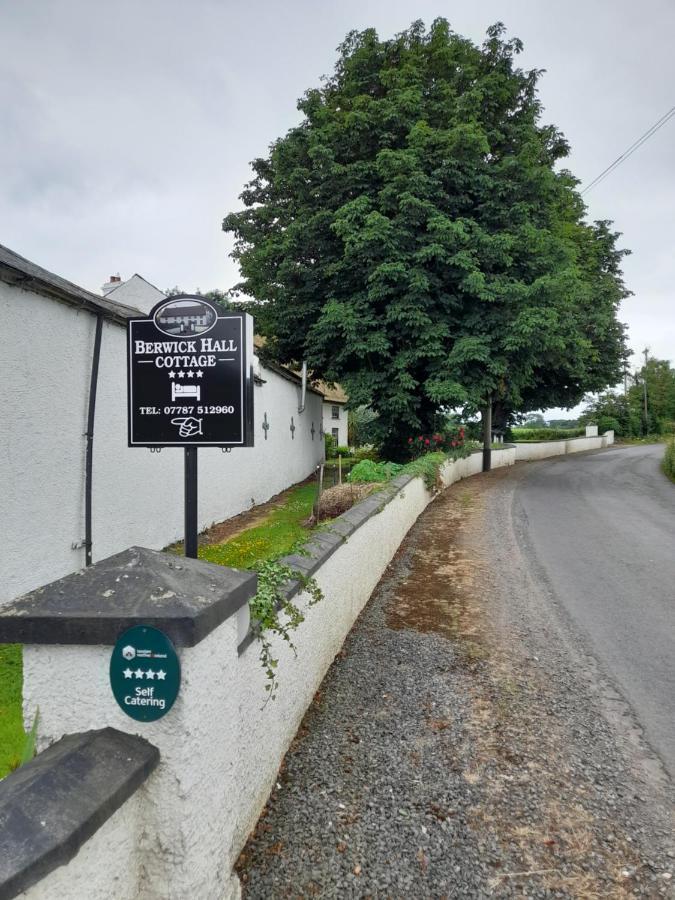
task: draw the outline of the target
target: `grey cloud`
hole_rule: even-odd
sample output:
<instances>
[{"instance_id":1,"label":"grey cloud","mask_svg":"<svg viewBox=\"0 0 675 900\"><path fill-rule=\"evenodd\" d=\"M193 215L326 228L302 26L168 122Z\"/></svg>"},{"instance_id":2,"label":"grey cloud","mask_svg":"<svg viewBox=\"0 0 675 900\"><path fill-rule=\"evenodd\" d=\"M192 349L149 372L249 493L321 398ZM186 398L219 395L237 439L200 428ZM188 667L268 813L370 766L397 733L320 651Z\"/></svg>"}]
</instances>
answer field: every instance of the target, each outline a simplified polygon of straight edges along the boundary
<instances>
[{"instance_id":1,"label":"grey cloud","mask_svg":"<svg viewBox=\"0 0 675 900\"><path fill-rule=\"evenodd\" d=\"M265 153L270 142L298 121L296 99L333 67L335 48L349 30L374 25L383 36L402 30L414 19L447 15L456 31L482 42L486 26L499 19L526 43L521 65L548 70L540 82L545 121L556 123L573 146L568 165L585 184L596 175L673 103L675 6L668 0L637 4L630 0L573 0L561 5L531 0L458 0L449 7L445 0L356 0L325 4L314 0L249 0L117 0L112 5L82 0L0 0L0 168L0 219L4 225L1 242L95 291L113 270L128 276L137 270L162 287L228 287L239 279L220 225L223 214L239 206L238 196L250 174L249 160ZM649 338L655 354L675 360L672 301L675 272L673 250L675 120L587 197L589 217L612 219L633 254L625 263L627 285L636 293L622 306L636 350Z\"/></svg>"}]
</instances>

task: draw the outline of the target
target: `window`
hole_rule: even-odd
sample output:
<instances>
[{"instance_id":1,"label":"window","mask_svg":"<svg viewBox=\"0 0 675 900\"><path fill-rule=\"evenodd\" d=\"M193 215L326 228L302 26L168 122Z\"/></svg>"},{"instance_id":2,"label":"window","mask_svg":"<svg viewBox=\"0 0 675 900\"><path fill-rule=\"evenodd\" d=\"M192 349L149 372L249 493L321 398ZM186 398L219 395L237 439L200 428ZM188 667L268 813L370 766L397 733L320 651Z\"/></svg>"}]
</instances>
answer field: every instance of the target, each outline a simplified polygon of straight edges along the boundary
<instances>
[{"instance_id":1,"label":"window","mask_svg":"<svg viewBox=\"0 0 675 900\"><path fill-rule=\"evenodd\" d=\"M331 418L334 420L338 420L340 417L339 412L340 414L340 411L339 406L333 405L331 408Z\"/></svg>"},{"instance_id":2,"label":"window","mask_svg":"<svg viewBox=\"0 0 675 900\"><path fill-rule=\"evenodd\" d=\"M339 442L339 429L337 428L333 428L332 431L332 435L335 445L337 446Z\"/></svg>"}]
</instances>

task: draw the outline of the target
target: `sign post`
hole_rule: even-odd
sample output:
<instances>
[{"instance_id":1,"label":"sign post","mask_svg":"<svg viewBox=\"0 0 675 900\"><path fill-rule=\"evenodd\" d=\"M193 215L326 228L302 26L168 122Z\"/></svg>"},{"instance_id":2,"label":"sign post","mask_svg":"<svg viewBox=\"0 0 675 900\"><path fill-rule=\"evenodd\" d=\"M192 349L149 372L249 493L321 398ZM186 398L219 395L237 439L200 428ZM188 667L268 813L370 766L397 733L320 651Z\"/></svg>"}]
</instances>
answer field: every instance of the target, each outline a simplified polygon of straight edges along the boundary
<instances>
[{"instance_id":1,"label":"sign post","mask_svg":"<svg viewBox=\"0 0 675 900\"><path fill-rule=\"evenodd\" d=\"M184 555L196 559L198 555L198 460L196 447L186 447L184 451L184 504L185 524L184 533L185 537L184 544Z\"/></svg>"},{"instance_id":2,"label":"sign post","mask_svg":"<svg viewBox=\"0 0 675 900\"><path fill-rule=\"evenodd\" d=\"M156 450L166 447L184 447L185 460L185 555L196 558L198 527L197 491L198 484L197 451L200 446L228 448L253 446L253 319L247 314L221 309L198 295L177 295L156 305L147 316L129 319L127 333L128 441L130 447L146 447Z\"/></svg>"}]
</instances>

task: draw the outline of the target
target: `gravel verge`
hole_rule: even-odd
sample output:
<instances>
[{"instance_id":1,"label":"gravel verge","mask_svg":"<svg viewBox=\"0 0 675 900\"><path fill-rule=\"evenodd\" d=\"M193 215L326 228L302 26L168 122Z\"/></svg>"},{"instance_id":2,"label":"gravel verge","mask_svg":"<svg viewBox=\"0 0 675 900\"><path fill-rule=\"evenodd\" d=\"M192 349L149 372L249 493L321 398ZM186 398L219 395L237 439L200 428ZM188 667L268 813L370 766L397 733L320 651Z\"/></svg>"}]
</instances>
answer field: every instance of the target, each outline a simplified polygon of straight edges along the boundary
<instances>
[{"instance_id":1,"label":"gravel verge","mask_svg":"<svg viewBox=\"0 0 675 900\"><path fill-rule=\"evenodd\" d=\"M619 695L565 620L523 551L523 536L514 529L511 507L519 478L526 477L526 467L460 482L441 494L413 527L331 668L286 757L275 790L237 864L245 898L308 897L476 898L485 897L671 897L675 859L670 845L672 788Z\"/></svg>"}]
</instances>

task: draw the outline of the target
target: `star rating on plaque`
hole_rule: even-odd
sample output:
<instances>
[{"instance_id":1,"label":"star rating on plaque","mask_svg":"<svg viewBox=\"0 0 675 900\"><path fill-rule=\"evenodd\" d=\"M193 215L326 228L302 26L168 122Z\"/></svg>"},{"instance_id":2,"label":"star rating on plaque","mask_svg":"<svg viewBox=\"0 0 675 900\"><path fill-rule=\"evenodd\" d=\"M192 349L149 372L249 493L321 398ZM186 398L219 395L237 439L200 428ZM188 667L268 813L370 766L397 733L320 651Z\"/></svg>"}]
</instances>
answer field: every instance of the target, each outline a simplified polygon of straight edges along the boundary
<instances>
[{"instance_id":1,"label":"star rating on plaque","mask_svg":"<svg viewBox=\"0 0 675 900\"><path fill-rule=\"evenodd\" d=\"M194 372L191 370L187 371L187 372L180 370L177 372L177 376L180 380L186 377L189 379L195 378L202 378L204 374L202 370L198 370ZM172 370L168 374L170 379L176 379L176 372Z\"/></svg>"},{"instance_id":2,"label":"star rating on plaque","mask_svg":"<svg viewBox=\"0 0 675 900\"><path fill-rule=\"evenodd\" d=\"M156 676L158 680L166 680L166 671L162 670L154 670L150 669L144 670L140 669L132 670L128 668L123 670L123 674L126 679L130 679L134 677L140 679L146 678L146 680L154 680Z\"/></svg>"}]
</instances>

